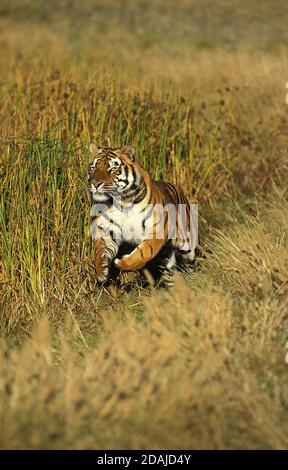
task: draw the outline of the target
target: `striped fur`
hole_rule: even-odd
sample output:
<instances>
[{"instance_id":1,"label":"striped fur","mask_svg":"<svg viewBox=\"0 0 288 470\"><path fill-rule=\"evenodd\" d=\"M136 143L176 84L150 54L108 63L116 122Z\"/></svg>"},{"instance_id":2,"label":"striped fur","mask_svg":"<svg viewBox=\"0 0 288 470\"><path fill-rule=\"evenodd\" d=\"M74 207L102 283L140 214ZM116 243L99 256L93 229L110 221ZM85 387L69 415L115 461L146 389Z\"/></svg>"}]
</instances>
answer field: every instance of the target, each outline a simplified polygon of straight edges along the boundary
<instances>
[{"instance_id":1,"label":"striped fur","mask_svg":"<svg viewBox=\"0 0 288 470\"><path fill-rule=\"evenodd\" d=\"M100 148L91 143L90 150L92 158L88 171L88 182L94 204L91 210L93 221L91 227L91 235L95 239L96 249L96 276L98 282L103 283L121 271L138 271L144 268L150 270L156 281L169 286L173 284L173 271L176 266L176 257L185 259L189 262L193 260L196 243L192 236L193 230L189 203L182 190L172 184L153 180L145 169L134 158L134 150L129 145L121 148ZM181 219L184 213L184 222L180 221L178 211L179 206L185 209L181 214ZM106 208L99 211L99 204Z\"/></svg>"}]
</instances>

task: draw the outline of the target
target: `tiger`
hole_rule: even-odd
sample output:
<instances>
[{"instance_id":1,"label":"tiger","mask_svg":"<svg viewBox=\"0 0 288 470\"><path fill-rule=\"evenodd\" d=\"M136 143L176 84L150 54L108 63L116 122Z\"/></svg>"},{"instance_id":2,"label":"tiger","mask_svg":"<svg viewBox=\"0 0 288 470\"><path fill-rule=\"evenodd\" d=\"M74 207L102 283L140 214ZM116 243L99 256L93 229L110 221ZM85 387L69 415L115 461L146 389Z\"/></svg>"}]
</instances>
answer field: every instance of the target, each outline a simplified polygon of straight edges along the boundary
<instances>
[{"instance_id":1,"label":"tiger","mask_svg":"<svg viewBox=\"0 0 288 470\"><path fill-rule=\"evenodd\" d=\"M116 279L121 272L139 271L148 274L157 284L171 287L174 283L174 272L179 260L191 264L195 257L195 249L197 245L197 228L191 216L190 205L183 191L172 183L154 180L140 162L135 157L135 149L128 144L121 147L100 147L92 142L89 147L91 156L87 174L88 186L92 197L91 218L91 235L95 242L95 256L96 278L97 283L103 285L112 279ZM182 212L179 217L178 206L182 208Z\"/></svg>"}]
</instances>

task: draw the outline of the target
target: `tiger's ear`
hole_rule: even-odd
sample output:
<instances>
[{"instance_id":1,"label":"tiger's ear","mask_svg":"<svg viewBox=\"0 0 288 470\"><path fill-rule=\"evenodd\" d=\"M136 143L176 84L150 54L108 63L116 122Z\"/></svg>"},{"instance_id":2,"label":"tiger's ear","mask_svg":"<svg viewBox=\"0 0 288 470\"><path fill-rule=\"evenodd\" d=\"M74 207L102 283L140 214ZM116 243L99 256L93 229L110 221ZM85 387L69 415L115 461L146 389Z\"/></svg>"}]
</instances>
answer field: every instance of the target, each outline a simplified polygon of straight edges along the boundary
<instances>
[{"instance_id":1,"label":"tiger's ear","mask_svg":"<svg viewBox=\"0 0 288 470\"><path fill-rule=\"evenodd\" d=\"M99 151L99 147L94 143L91 143L89 147L90 152L92 155L96 155Z\"/></svg>"},{"instance_id":2,"label":"tiger's ear","mask_svg":"<svg viewBox=\"0 0 288 470\"><path fill-rule=\"evenodd\" d=\"M126 155L133 161L135 160L135 152L132 146L128 145L126 145L121 148L121 152Z\"/></svg>"}]
</instances>

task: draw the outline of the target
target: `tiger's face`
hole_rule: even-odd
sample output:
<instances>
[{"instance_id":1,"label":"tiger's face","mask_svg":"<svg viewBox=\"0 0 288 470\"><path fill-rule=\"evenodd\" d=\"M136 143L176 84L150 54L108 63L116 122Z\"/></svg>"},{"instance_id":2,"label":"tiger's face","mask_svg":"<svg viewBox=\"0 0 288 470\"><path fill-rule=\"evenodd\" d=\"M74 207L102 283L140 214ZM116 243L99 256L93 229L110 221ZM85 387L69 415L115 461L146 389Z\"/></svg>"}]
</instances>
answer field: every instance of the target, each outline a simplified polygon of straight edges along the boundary
<instances>
[{"instance_id":1,"label":"tiger's face","mask_svg":"<svg viewBox=\"0 0 288 470\"><path fill-rule=\"evenodd\" d=\"M141 181L141 175L137 166L134 162L134 152L133 148L129 146L125 146L121 148L101 148L94 144L90 144L90 149L92 160L89 164L88 171L88 184L94 200L100 202L104 201L112 197L124 197L137 191Z\"/></svg>"}]
</instances>

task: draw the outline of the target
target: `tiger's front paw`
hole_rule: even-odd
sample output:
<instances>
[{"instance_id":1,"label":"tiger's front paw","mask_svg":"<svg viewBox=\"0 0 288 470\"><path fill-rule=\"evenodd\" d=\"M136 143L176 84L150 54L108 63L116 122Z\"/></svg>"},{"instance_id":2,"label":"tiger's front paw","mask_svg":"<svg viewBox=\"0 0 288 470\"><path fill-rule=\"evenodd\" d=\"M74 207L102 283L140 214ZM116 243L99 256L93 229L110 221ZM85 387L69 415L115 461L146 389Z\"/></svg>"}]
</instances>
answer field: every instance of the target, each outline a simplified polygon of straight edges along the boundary
<instances>
[{"instance_id":1,"label":"tiger's front paw","mask_svg":"<svg viewBox=\"0 0 288 470\"><path fill-rule=\"evenodd\" d=\"M98 284L102 284L106 282L108 277L109 269L109 264L106 259L102 259L101 262L102 263L96 263L96 281Z\"/></svg>"},{"instance_id":2,"label":"tiger's front paw","mask_svg":"<svg viewBox=\"0 0 288 470\"><path fill-rule=\"evenodd\" d=\"M119 259L117 257L114 262L114 263L120 271L137 271L141 269L145 264L146 263L141 264L133 262L129 255L124 255L123 257Z\"/></svg>"},{"instance_id":3,"label":"tiger's front paw","mask_svg":"<svg viewBox=\"0 0 288 470\"><path fill-rule=\"evenodd\" d=\"M129 265L125 259L125 257L124 255L121 259L117 258L114 261L114 263L119 270L122 271L128 271L130 270Z\"/></svg>"},{"instance_id":4,"label":"tiger's front paw","mask_svg":"<svg viewBox=\"0 0 288 470\"><path fill-rule=\"evenodd\" d=\"M101 285L105 283L106 282L108 278L108 273L107 275L105 274L98 274L100 275L96 275L96 280L97 284Z\"/></svg>"}]
</instances>

